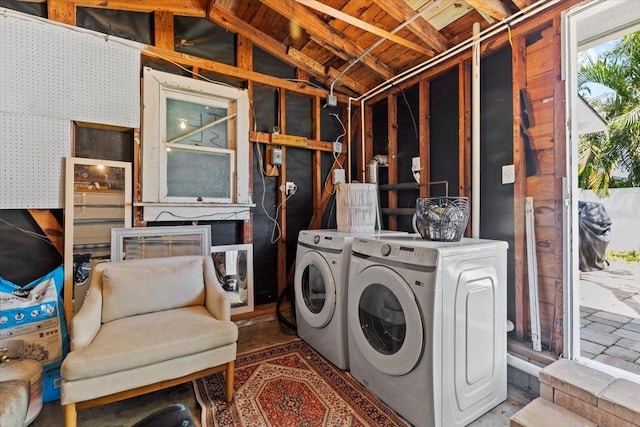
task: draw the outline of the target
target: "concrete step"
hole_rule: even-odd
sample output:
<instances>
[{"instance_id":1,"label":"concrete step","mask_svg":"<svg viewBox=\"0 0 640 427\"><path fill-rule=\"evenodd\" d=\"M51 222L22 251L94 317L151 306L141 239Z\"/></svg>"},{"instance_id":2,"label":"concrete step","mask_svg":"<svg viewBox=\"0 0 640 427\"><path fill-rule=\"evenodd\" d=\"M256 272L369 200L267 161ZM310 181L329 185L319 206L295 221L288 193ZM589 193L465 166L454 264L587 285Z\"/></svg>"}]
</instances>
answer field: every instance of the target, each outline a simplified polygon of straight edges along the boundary
<instances>
[{"instance_id":1,"label":"concrete step","mask_svg":"<svg viewBox=\"0 0 640 427\"><path fill-rule=\"evenodd\" d=\"M597 425L591 421L543 398L540 397L534 400L512 416L510 422L510 427L547 427L551 426L576 427L597 427Z\"/></svg>"}]
</instances>

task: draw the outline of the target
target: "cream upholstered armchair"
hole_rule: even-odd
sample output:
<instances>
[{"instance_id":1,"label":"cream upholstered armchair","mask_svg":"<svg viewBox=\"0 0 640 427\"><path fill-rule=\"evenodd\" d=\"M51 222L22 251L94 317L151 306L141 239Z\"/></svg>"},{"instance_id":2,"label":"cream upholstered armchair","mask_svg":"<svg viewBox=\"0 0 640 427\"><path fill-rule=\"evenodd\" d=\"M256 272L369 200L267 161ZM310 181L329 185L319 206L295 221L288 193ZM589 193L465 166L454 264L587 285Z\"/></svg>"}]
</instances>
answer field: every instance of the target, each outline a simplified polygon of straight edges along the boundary
<instances>
[{"instance_id":1,"label":"cream upholstered armchair","mask_svg":"<svg viewBox=\"0 0 640 427\"><path fill-rule=\"evenodd\" d=\"M230 304L226 293L217 280L211 258L206 256L186 256L101 263L95 267L85 302L71 322L71 350L61 365L61 403L64 408L65 427L77 426L77 410L124 399L175 385L226 370L226 397L229 402L233 396L233 378L238 328L230 319Z\"/></svg>"}]
</instances>

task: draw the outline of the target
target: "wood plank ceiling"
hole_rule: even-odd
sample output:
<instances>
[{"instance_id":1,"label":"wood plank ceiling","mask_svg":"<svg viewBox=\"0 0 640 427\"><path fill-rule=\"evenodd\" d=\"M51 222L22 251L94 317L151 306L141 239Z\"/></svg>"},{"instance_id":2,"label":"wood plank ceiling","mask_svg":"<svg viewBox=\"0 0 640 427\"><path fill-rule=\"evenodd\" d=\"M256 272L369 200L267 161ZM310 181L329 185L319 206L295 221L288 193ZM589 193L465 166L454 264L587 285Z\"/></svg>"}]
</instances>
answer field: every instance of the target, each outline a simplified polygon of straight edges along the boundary
<instances>
[{"instance_id":1,"label":"wood plank ceiling","mask_svg":"<svg viewBox=\"0 0 640 427\"><path fill-rule=\"evenodd\" d=\"M204 17L250 40L256 45L307 73L328 87L334 84L336 92L351 95L362 94L388 79L441 53L472 36L472 24L477 21L483 30L498 21L506 19L532 4L535 0L135 0L79 0L74 3L79 6L148 12L169 12L173 14ZM49 0L48 3L59 3L63 0Z\"/></svg>"}]
</instances>

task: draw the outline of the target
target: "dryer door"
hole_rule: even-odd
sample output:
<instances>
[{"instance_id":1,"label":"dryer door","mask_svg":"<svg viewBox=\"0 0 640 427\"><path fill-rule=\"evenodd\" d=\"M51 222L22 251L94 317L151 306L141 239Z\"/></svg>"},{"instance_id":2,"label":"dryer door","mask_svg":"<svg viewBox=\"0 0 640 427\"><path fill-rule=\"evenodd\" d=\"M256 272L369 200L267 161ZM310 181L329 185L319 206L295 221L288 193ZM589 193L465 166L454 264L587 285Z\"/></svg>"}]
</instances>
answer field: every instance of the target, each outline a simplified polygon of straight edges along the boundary
<instances>
[{"instance_id":1,"label":"dryer door","mask_svg":"<svg viewBox=\"0 0 640 427\"><path fill-rule=\"evenodd\" d=\"M364 356L376 369L390 375L403 375L409 373L419 361L424 343L424 335L422 317L413 292L408 284L399 274L387 267L376 265L361 271L350 284L348 317L352 335L356 344Z\"/></svg>"},{"instance_id":2,"label":"dryer door","mask_svg":"<svg viewBox=\"0 0 640 427\"><path fill-rule=\"evenodd\" d=\"M335 310L336 298L336 287L334 278L330 267L326 259L319 253L315 251L309 251L304 254L297 264L295 274L294 285L296 304L299 313L310 326L317 328L325 327L329 323L333 316Z\"/></svg>"}]
</instances>

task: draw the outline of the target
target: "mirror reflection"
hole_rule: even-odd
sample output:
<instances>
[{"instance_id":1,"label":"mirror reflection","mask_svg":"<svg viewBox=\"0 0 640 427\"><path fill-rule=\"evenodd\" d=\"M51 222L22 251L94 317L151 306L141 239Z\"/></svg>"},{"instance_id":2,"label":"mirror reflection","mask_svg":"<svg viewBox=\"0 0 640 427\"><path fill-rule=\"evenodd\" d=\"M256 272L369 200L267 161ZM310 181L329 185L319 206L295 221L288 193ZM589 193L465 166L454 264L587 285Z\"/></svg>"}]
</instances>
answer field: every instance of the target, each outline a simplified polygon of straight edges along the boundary
<instances>
[{"instance_id":1,"label":"mirror reflection","mask_svg":"<svg viewBox=\"0 0 640 427\"><path fill-rule=\"evenodd\" d=\"M231 305L231 314L238 314L253 311L253 280L252 245L248 244L243 244L239 245L214 246L211 250L211 255L215 268L217 280L227 292Z\"/></svg>"}]
</instances>

